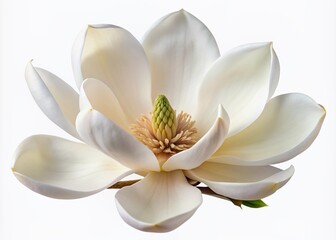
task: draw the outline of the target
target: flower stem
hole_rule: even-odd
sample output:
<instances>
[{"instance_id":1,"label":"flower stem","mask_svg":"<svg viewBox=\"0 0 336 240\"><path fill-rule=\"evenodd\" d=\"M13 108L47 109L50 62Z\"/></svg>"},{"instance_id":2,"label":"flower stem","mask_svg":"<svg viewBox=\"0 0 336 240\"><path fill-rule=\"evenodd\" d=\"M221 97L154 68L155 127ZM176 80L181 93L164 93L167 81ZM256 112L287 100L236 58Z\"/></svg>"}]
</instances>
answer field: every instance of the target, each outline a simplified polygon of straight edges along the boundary
<instances>
[{"instance_id":1,"label":"flower stem","mask_svg":"<svg viewBox=\"0 0 336 240\"><path fill-rule=\"evenodd\" d=\"M120 181L116 183L109 187L109 189L119 189L124 187L127 186L133 185L133 184L138 182L139 181L141 180L139 179L137 180L132 180L124 181Z\"/></svg>"}]
</instances>

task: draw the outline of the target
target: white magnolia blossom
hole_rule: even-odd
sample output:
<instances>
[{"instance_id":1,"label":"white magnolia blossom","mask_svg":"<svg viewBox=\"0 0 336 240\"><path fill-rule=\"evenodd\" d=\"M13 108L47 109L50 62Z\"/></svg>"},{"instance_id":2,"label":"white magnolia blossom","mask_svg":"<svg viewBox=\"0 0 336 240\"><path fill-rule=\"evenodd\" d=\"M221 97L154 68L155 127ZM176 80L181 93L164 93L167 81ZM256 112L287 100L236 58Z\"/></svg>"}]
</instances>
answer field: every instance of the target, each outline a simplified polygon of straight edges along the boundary
<instances>
[{"instance_id":1,"label":"white magnolia blossom","mask_svg":"<svg viewBox=\"0 0 336 240\"><path fill-rule=\"evenodd\" d=\"M49 135L37 135L29 137L17 147L13 171L18 180L33 191L52 198L69 199L85 197L104 190L130 174L139 173L144 177L135 184L121 188L115 195L117 208L124 221L135 228L145 231L163 232L173 230L191 217L202 203L202 194L198 188L190 184L191 180L202 182L217 194L233 199L246 200L255 200L267 197L286 184L294 173L294 166L284 170L271 166L291 159L308 148L317 136L325 116L325 109L309 97L298 92L272 97L279 80L279 62L271 43L256 43L239 46L221 57L214 37L203 23L186 11L182 10L163 17L148 31L141 44L125 29L112 25L89 25L78 37L73 47L72 62L76 82L79 89L79 94L60 78L46 70L34 66L29 62L26 69L26 78L30 90L39 107L53 122L80 141L75 142Z\"/></svg>"}]
</instances>

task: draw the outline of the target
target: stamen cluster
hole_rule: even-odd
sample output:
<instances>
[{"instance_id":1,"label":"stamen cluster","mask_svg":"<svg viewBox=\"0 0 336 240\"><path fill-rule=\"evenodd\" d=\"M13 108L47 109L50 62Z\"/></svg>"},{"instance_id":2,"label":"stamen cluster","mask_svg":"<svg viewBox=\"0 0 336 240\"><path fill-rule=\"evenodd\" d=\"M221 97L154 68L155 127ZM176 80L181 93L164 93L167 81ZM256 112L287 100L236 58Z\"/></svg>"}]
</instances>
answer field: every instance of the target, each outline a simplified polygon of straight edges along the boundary
<instances>
[{"instance_id":1,"label":"stamen cluster","mask_svg":"<svg viewBox=\"0 0 336 240\"><path fill-rule=\"evenodd\" d=\"M175 112L170 105L168 100L165 96L161 95L155 101L151 120L145 115L141 116L136 122L130 126L131 130L137 139L147 146L156 154L164 153L173 154L188 149L196 143L196 136L197 130L194 126L195 122L191 120L191 116L188 114L183 112L179 113L177 117Z\"/></svg>"}]
</instances>

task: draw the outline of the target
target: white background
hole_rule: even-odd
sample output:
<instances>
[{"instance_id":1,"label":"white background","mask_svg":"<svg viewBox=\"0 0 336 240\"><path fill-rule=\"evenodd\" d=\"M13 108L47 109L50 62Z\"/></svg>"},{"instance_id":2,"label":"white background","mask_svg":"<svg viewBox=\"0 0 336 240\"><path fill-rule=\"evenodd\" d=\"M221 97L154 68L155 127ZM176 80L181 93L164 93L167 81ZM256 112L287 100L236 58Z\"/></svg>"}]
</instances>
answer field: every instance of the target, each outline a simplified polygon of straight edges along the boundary
<instances>
[{"instance_id":1,"label":"white background","mask_svg":"<svg viewBox=\"0 0 336 240\"><path fill-rule=\"evenodd\" d=\"M333 0L307 1L233 0L211 1L124 1L102 0L86 1L0 0L0 105L0 139L0 240L75 239L189 239L193 238L202 239L336 239L336 142L335 135L336 47L336 4ZM49 134L71 138L45 117L36 105L27 88L24 77L25 65L30 59L34 59L34 64L47 69L56 74L74 87L70 58L70 54L73 41L80 30L90 23L109 23L122 26L134 34L139 40L154 21L166 14L183 8L190 12L205 23L215 36L222 53L231 48L244 43L263 41L273 41L275 49L280 59L281 71L280 83L276 94L291 92L302 92L308 94L327 108L327 116L319 137L308 150L283 166L294 165L296 169L295 175L286 186L265 200L270 206L259 210L246 208L242 210L223 200L205 197L202 205L191 219L175 231L164 234L144 233L127 226L119 216L115 207L113 190L107 190L93 196L78 200L55 200L36 194L19 183L11 173L12 157L16 147L23 139L33 134Z\"/></svg>"}]
</instances>

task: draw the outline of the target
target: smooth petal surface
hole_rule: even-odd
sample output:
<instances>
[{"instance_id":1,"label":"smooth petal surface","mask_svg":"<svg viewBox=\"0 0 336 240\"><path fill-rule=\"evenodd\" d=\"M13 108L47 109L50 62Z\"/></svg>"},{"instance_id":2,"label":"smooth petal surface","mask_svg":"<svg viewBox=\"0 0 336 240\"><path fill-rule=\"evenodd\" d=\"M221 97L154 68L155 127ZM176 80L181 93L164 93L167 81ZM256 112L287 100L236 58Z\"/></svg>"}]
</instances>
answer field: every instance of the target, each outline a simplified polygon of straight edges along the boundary
<instances>
[{"instance_id":1,"label":"smooth petal surface","mask_svg":"<svg viewBox=\"0 0 336 240\"><path fill-rule=\"evenodd\" d=\"M129 32L122 28L111 25L90 25L86 30L79 35L73 47L72 58L73 68L79 89L83 81L88 78L94 78L102 81L111 88L125 113L131 119L135 119L142 114L148 113L151 109L150 89L151 87L149 65L144 51L141 45Z\"/></svg>"},{"instance_id":2,"label":"smooth petal surface","mask_svg":"<svg viewBox=\"0 0 336 240\"><path fill-rule=\"evenodd\" d=\"M230 122L227 114L221 105L218 108L218 115L216 120L213 125L209 130L195 145L188 149L176 154L171 157L163 164L162 169L165 171L170 171L178 169L192 169L197 167L209 158L222 144L228 132Z\"/></svg>"},{"instance_id":3,"label":"smooth petal surface","mask_svg":"<svg viewBox=\"0 0 336 240\"><path fill-rule=\"evenodd\" d=\"M19 145L16 151L15 158L15 164L13 168L13 172L20 182L32 190L43 195L54 198L66 199L79 198L91 195L105 189L126 176L134 172L123 166L109 157L90 147L81 143L77 143L53 136L43 135L37 135L28 138Z\"/></svg>"},{"instance_id":4,"label":"smooth petal surface","mask_svg":"<svg viewBox=\"0 0 336 240\"><path fill-rule=\"evenodd\" d=\"M158 95L163 94L167 97L172 105L178 112L182 110L187 112L193 114L192 104L189 103L195 100L195 95L203 78L204 74L209 67L219 56L219 51L215 40L212 34L202 22L192 15L184 10L172 13L159 20L147 34L143 41L143 45L149 60L152 76L152 98L153 102Z\"/></svg>"},{"instance_id":5,"label":"smooth petal surface","mask_svg":"<svg viewBox=\"0 0 336 240\"><path fill-rule=\"evenodd\" d=\"M55 75L43 69L34 67L30 61L26 66L25 77L30 91L34 98L37 104L45 114L48 118L64 130L73 136L79 138L75 127L75 123L76 117L79 111L79 103L78 105L79 98L77 93L65 82Z\"/></svg>"},{"instance_id":6,"label":"smooth petal surface","mask_svg":"<svg viewBox=\"0 0 336 240\"><path fill-rule=\"evenodd\" d=\"M292 166L285 170L283 170L273 167L268 166L258 167L249 167L229 165L218 163L213 163L207 162L196 169L185 172L186 176L194 180L202 182L208 186L215 192L226 197L241 200L254 200L261 199L270 195L287 183L294 173L294 167Z\"/></svg>"},{"instance_id":7,"label":"smooth petal surface","mask_svg":"<svg viewBox=\"0 0 336 240\"><path fill-rule=\"evenodd\" d=\"M125 115L123 110L120 105L117 98L110 88L104 83L98 80L94 79L88 79L83 82L80 93L80 110L91 109L95 109L100 112L128 132L129 125L130 123Z\"/></svg>"},{"instance_id":8,"label":"smooth petal surface","mask_svg":"<svg viewBox=\"0 0 336 240\"><path fill-rule=\"evenodd\" d=\"M77 131L84 141L90 145L94 146L118 161L125 166L135 170L142 170L159 171L160 169L158 161L156 157L151 150L141 143L134 137L125 131L115 123L99 112L93 109L80 112L77 118Z\"/></svg>"},{"instance_id":9,"label":"smooth petal surface","mask_svg":"<svg viewBox=\"0 0 336 240\"><path fill-rule=\"evenodd\" d=\"M182 224L192 216L202 202L201 192L196 188L189 184L181 171L176 171L172 172L168 172L150 173L141 181L131 186L123 188L116 193L116 204L119 212L124 221L135 228L143 231L160 232L165 232L173 230Z\"/></svg>"},{"instance_id":10,"label":"smooth petal surface","mask_svg":"<svg viewBox=\"0 0 336 240\"><path fill-rule=\"evenodd\" d=\"M279 72L279 63L272 47L272 43L257 43L240 46L230 51L227 55L220 58L211 68L207 73L201 86L198 98L198 112L193 118L202 125L201 128L209 128L215 116L213 110L218 104L222 104L230 118L230 123L229 136L236 134L251 124L254 120L258 118L269 98L273 93L278 82Z\"/></svg>"},{"instance_id":11,"label":"smooth petal surface","mask_svg":"<svg viewBox=\"0 0 336 240\"><path fill-rule=\"evenodd\" d=\"M251 125L246 129L240 133L227 139L221 147L210 160L211 161L239 165L266 165L279 163L291 159L308 148L312 143L318 134L323 122L325 115L325 111L323 107L319 105L309 97L303 94L295 93L278 96L274 98L266 105L265 109L259 118Z\"/></svg>"}]
</instances>

